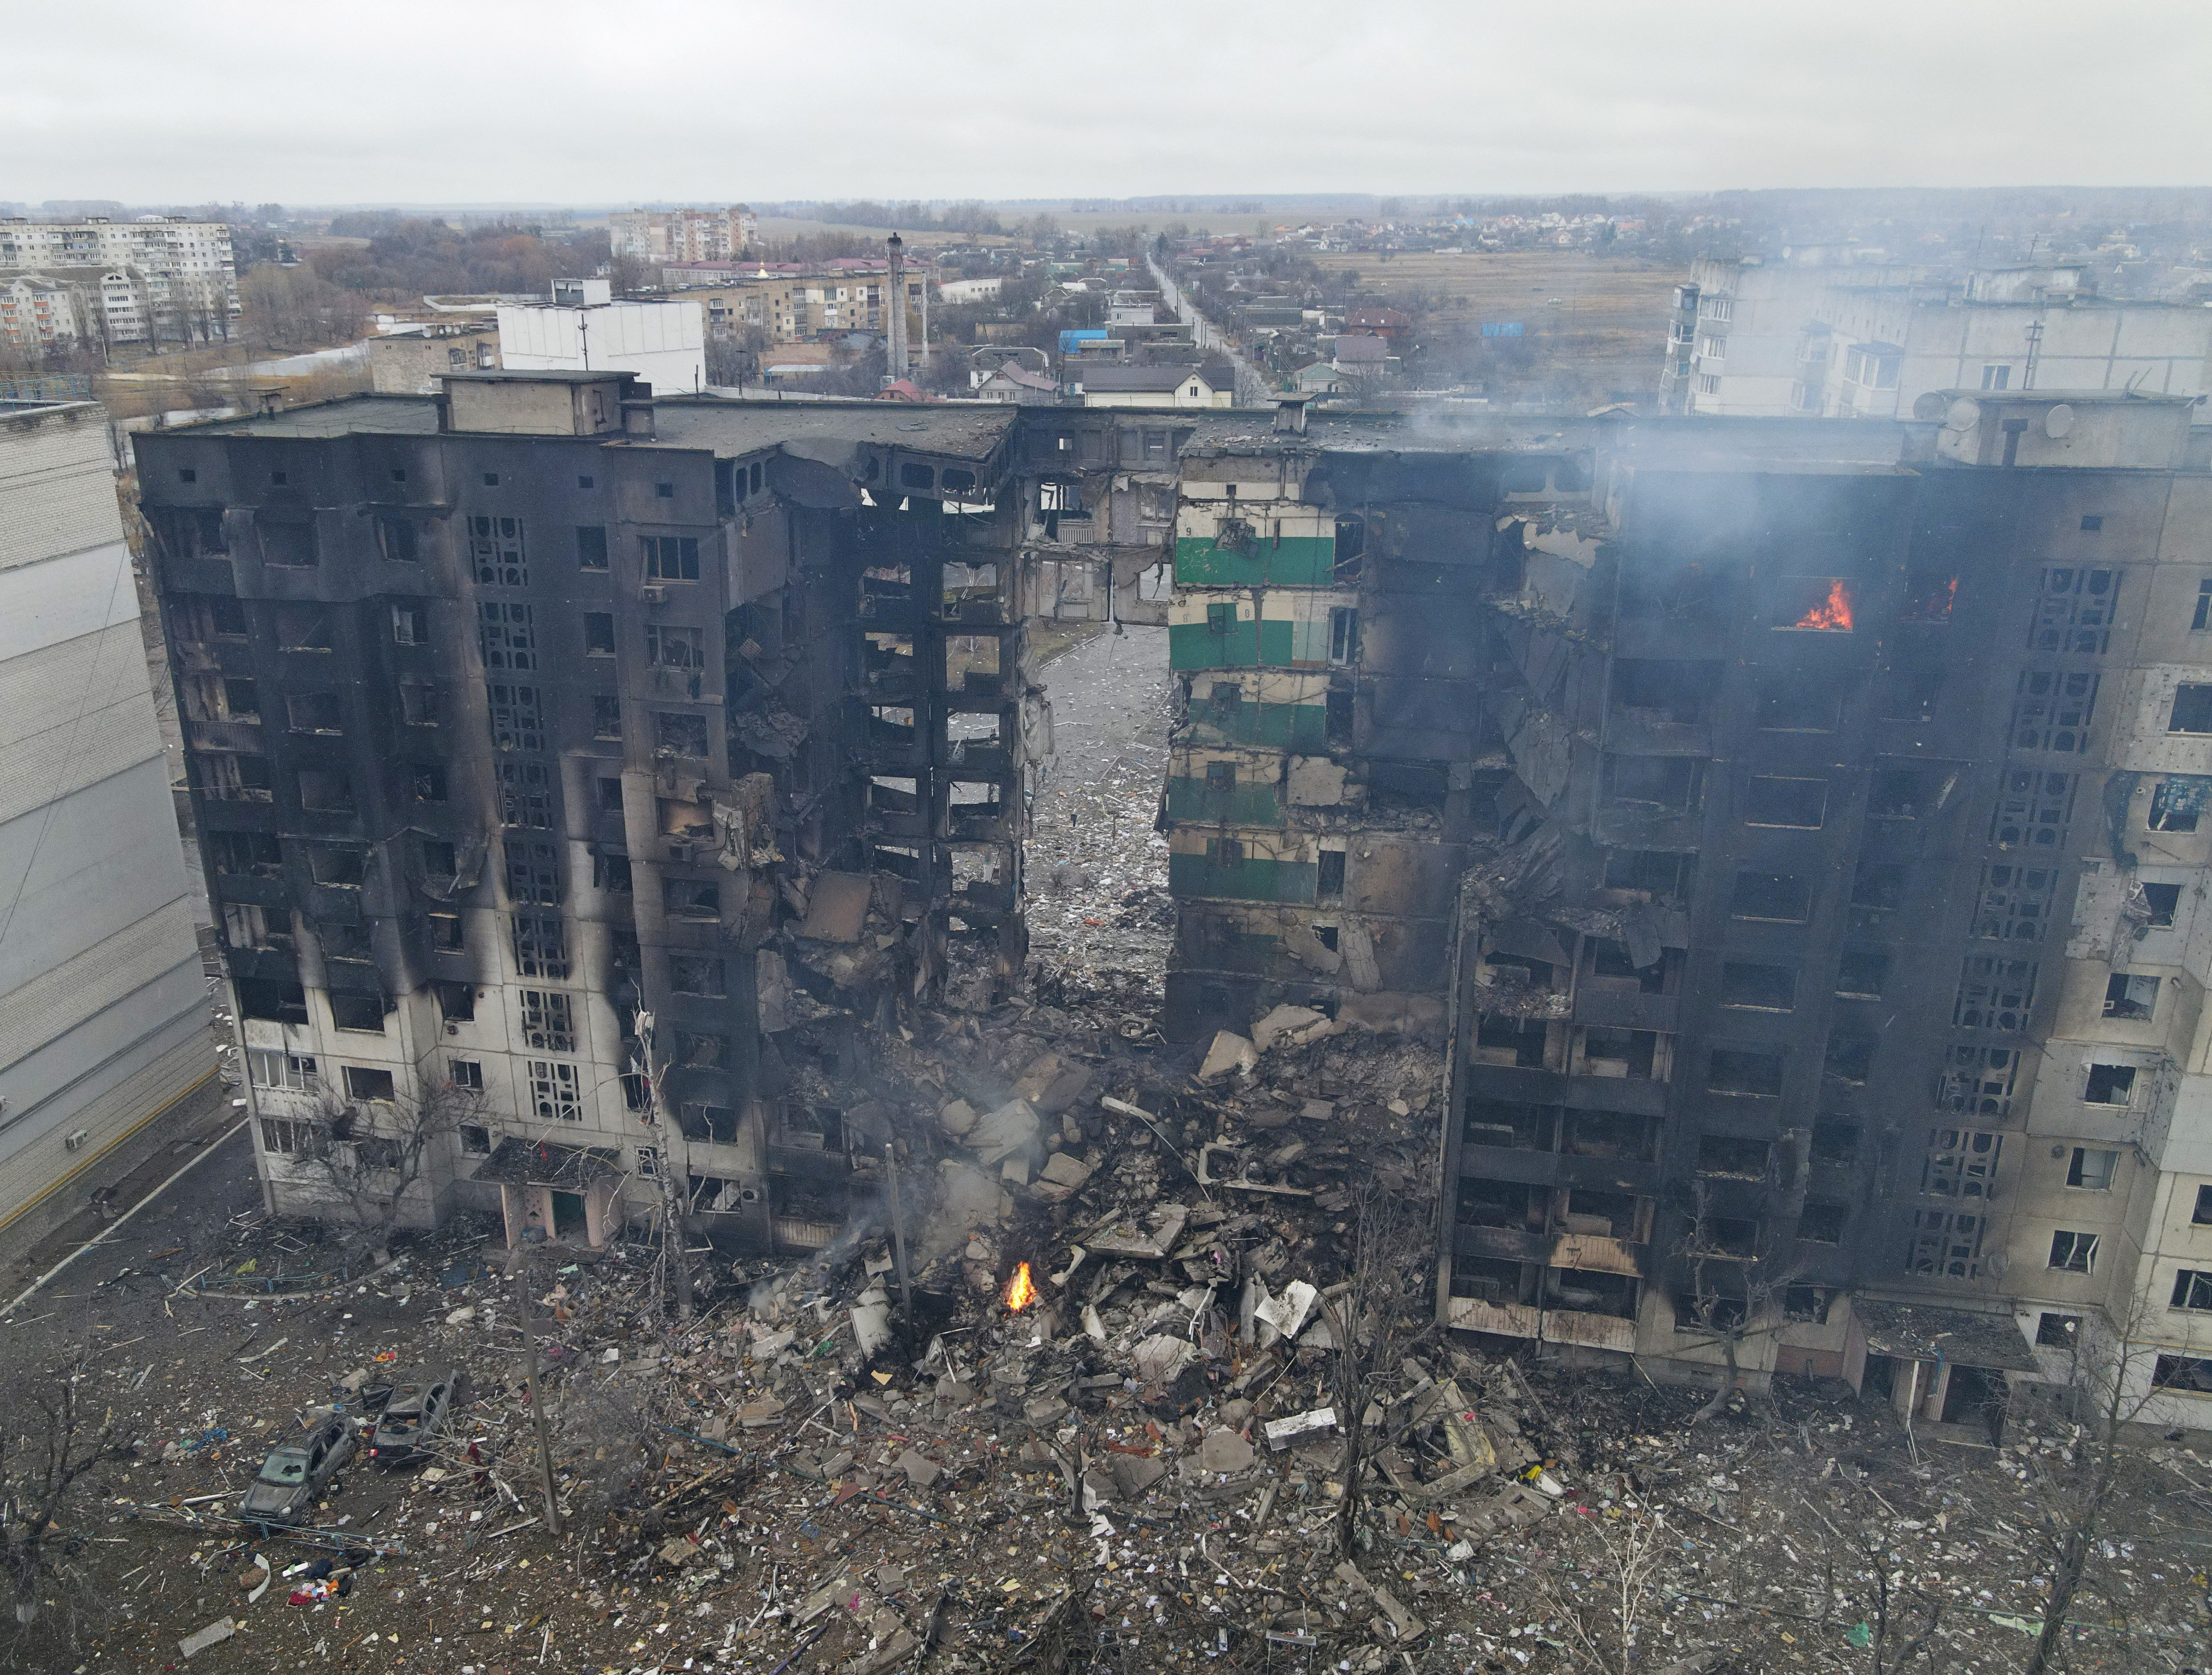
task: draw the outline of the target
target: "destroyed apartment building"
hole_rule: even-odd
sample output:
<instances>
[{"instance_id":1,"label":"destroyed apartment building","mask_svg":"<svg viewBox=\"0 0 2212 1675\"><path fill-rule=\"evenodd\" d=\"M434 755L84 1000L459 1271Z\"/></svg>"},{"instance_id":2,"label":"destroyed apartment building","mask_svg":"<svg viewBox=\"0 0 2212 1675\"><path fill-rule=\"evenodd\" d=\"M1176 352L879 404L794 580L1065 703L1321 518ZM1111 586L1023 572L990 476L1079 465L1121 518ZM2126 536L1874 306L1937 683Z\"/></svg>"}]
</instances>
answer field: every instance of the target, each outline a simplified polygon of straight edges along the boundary
<instances>
[{"instance_id":1,"label":"destroyed apartment building","mask_svg":"<svg viewBox=\"0 0 2212 1675\"><path fill-rule=\"evenodd\" d=\"M1189 1036L1371 1029L1449 1039L1453 1067L1436 1284L1443 1325L1701 1380L1722 1367L1840 1377L1921 1422L1977 1422L2013 1380L2063 1380L2069 1351L2115 1321L2143 1346L2136 1381L2166 1387L2145 1418L2204 1429L2212 1407L2212 1191L2202 819L2212 777L2212 483L2188 399L1982 393L1923 399L1918 421L1364 421L1286 406L1275 431L1185 448L1176 545L1170 655L1186 697L1165 801L1179 929L1163 1023Z\"/></svg>"},{"instance_id":2,"label":"destroyed apartment building","mask_svg":"<svg viewBox=\"0 0 2212 1675\"><path fill-rule=\"evenodd\" d=\"M694 1227L763 1252L827 1244L888 1138L880 1115L839 1098L856 1022L898 996L952 995L984 1005L1019 976L1024 771L1048 725L1009 605L1021 497L1011 493L1012 413L975 408L657 401L629 374L487 372L448 377L437 398L373 398L140 436L140 482L186 736L193 807L241 1020L262 1170L273 1209L315 1209L331 1180L299 1155L339 1138L398 1169L427 1108L461 1112L407 1188L404 1221L430 1223L456 1203L504 1212L508 1227L597 1245L678 1180Z\"/></svg>"}]
</instances>

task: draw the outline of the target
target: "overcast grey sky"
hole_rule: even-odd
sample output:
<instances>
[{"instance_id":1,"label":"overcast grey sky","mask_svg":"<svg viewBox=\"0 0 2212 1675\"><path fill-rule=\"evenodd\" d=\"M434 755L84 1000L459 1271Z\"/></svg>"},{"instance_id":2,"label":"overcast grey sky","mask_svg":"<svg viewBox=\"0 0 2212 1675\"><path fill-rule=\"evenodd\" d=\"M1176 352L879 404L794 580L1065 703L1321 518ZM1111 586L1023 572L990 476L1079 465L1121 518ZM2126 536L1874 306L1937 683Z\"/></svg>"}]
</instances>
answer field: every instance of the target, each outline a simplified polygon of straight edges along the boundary
<instances>
[{"instance_id":1,"label":"overcast grey sky","mask_svg":"<svg viewBox=\"0 0 2212 1675\"><path fill-rule=\"evenodd\" d=\"M2198 184L2212 177L2212 8L2201 0L1550 0L1051 3L1036 0L732 2L389 0L370 6L254 0L100 0L100 4L9 6L0 127L0 199L100 197L134 202L605 202L866 196L994 198L1279 192L1489 192L1863 185Z\"/></svg>"}]
</instances>

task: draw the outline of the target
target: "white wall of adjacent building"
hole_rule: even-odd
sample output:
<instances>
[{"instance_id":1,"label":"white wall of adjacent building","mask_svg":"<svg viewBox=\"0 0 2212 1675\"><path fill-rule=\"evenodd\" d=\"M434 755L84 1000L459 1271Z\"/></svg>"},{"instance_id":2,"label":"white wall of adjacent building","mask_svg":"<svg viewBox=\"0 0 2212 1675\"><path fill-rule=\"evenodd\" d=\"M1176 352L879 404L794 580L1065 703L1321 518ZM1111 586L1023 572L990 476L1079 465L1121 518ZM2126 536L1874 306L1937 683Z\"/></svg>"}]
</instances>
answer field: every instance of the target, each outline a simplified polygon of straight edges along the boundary
<instances>
[{"instance_id":1,"label":"white wall of adjacent building","mask_svg":"<svg viewBox=\"0 0 2212 1675\"><path fill-rule=\"evenodd\" d=\"M215 1052L185 866L155 716L131 568L117 503L106 414L90 403L0 412L0 1227L57 1190L214 1071Z\"/></svg>"},{"instance_id":2,"label":"white wall of adjacent building","mask_svg":"<svg viewBox=\"0 0 2212 1675\"><path fill-rule=\"evenodd\" d=\"M501 305L497 311L500 364L507 370L617 370L635 373L650 381L657 393L672 393L704 388L704 313L696 300L661 302L617 302L580 308L545 304Z\"/></svg>"}]
</instances>

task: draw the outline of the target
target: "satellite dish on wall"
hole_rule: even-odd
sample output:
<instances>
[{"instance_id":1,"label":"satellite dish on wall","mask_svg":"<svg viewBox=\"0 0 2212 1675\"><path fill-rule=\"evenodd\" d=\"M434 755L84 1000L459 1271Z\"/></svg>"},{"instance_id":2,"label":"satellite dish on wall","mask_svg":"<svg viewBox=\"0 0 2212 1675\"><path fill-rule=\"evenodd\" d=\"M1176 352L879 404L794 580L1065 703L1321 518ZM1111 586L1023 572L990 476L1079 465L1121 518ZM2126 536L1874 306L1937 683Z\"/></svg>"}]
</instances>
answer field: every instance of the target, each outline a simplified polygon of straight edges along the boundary
<instances>
[{"instance_id":1,"label":"satellite dish on wall","mask_svg":"<svg viewBox=\"0 0 2212 1675\"><path fill-rule=\"evenodd\" d=\"M1972 430L1977 427L1979 417L1978 403L1970 399L1960 396L1949 405L1944 421L1946 429L1961 432Z\"/></svg>"},{"instance_id":2,"label":"satellite dish on wall","mask_svg":"<svg viewBox=\"0 0 2212 1675\"><path fill-rule=\"evenodd\" d=\"M1928 392L1917 397L1913 404L1912 417L1917 421L1932 421L1943 417L1947 405L1945 399L1940 393Z\"/></svg>"},{"instance_id":3,"label":"satellite dish on wall","mask_svg":"<svg viewBox=\"0 0 2212 1675\"><path fill-rule=\"evenodd\" d=\"M2075 413L2069 404L2059 403L2046 411L2044 420L2044 428L2047 437L2055 440L2063 439L2069 436L2074 425Z\"/></svg>"}]
</instances>

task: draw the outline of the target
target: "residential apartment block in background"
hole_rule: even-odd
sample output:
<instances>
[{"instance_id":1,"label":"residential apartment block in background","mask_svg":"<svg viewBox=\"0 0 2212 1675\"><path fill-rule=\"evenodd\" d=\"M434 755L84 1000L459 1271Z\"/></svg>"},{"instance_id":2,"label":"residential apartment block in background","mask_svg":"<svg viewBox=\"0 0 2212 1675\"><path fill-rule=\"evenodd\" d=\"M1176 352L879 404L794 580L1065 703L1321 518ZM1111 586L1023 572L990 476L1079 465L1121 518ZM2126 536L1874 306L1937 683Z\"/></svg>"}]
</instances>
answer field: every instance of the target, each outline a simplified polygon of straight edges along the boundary
<instances>
[{"instance_id":1,"label":"residential apartment block in background","mask_svg":"<svg viewBox=\"0 0 2212 1675\"><path fill-rule=\"evenodd\" d=\"M14 218L0 221L0 333L17 347L52 347L71 342L108 344L204 341L225 336L240 305L228 226L176 217L149 216L126 222L98 218L64 222Z\"/></svg>"},{"instance_id":2,"label":"residential apartment block in background","mask_svg":"<svg viewBox=\"0 0 2212 1675\"><path fill-rule=\"evenodd\" d=\"M1978 271L1954 283L1925 271L1850 260L1847 251L1827 247L1784 252L1780 259L1699 258L1676 294L1660 382L1659 411L1680 415L1911 417L1921 396L1949 390L2124 390L2193 397L2212 391L2212 310L2173 302L2107 301L2096 295L2083 269L2060 265Z\"/></svg>"},{"instance_id":3,"label":"residential apartment block in background","mask_svg":"<svg viewBox=\"0 0 2212 1675\"><path fill-rule=\"evenodd\" d=\"M149 673L131 561L120 518L106 414L91 403L41 406L0 403L0 1226L15 1221L216 1073L207 990Z\"/></svg>"},{"instance_id":4,"label":"residential apartment block in background","mask_svg":"<svg viewBox=\"0 0 2212 1675\"><path fill-rule=\"evenodd\" d=\"M1165 1016L1188 1029L1236 1027L1286 1002L1360 1025L1448 1034L1455 1050L1437 1309L1444 1324L1689 1374L1734 1336L1753 1371L1838 1375L1930 1423L1975 1423L2007 1383L2062 1379L2072 1348L2122 1326L2155 1350L2156 1422L2212 1427L2212 1022L2207 1010L2205 853L2212 818L2212 478L2185 398L1973 393L1945 399L1943 423L1502 422L1421 429L1337 424L1185 449L1170 635L1188 704L1175 743L1166 811L1180 929Z\"/></svg>"},{"instance_id":5,"label":"residential apartment block in background","mask_svg":"<svg viewBox=\"0 0 2212 1675\"><path fill-rule=\"evenodd\" d=\"M721 210L679 209L616 211L608 216L611 253L653 264L709 262L736 259L757 241L757 222L752 212L740 205Z\"/></svg>"}]
</instances>

